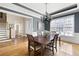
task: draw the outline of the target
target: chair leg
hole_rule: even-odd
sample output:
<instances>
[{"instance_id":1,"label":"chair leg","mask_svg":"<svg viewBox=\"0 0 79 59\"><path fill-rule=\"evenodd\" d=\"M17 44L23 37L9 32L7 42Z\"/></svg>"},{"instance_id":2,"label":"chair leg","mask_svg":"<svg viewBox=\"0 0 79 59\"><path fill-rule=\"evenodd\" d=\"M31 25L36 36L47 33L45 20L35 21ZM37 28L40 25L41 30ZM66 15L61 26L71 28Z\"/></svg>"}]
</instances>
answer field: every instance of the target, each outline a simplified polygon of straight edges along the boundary
<instances>
[{"instance_id":1,"label":"chair leg","mask_svg":"<svg viewBox=\"0 0 79 59\"><path fill-rule=\"evenodd\" d=\"M52 52L54 56L54 47L52 47Z\"/></svg>"},{"instance_id":2,"label":"chair leg","mask_svg":"<svg viewBox=\"0 0 79 59\"><path fill-rule=\"evenodd\" d=\"M34 57L35 55L35 50L34 52Z\"/></svg>"},{"instance_id":3,"label":"chair leg","mask_svg":"<svg viewBox=\"0 0 79 59\"><path fill-rule=\"evenodd\" d=\"M34 57L35 55L35 48L34 50Z\"/></svg>"},{"instance_id":4,"label":"chair leg","mask_svg":"<svg viewBox=\"0 0 79 59\"><path fill-rule=\"evenodd\" d=\"M30 49L28 52L28 53L30 57Z\"/></svg>"},{"instance_id":5,"label":"chair leg","mask_svg":"<svg viewBox=\"0 0 79 59\"><path fill-rule=\"evenodd\" d=\"M28 54L30 57L30 48L28 46Z\"/></svg>"},{"instance_id":6,"label":"chair leg","mask_svg":"<svg viewBox=\"0 0 79 59\"><path fill-rule=\"evenodd\" d=\"M57 47L54 47L56 51L57 53Z\"/></svg>"},{"instance_id":7,"label":"chair leg","mask_svg":"<svg viewBox=\"0 0 79 59\"><path fill-rule=\"evenodd\" d=\"M55 44L55 47L54 47L57 53L57 44Z\"/></svg>"},{"instance_id":8,"label":"chair leg","mask_svg":"<svg viewBox=\"0 0 79 59\"><path fill-rule=\"evenodd\" d=\"M61 46L61 38L59 36L59 46Z\"/></svg>"},{"instance_id":9,"label":"chair leg","mask_svg":"<svg viewBox=\"0 0 79 59\"><path fill-rule=\"evenodd\" d=\"M56 53L57 51L57 41L54 48L56 49Z\"/></svg>"}]
</instances>

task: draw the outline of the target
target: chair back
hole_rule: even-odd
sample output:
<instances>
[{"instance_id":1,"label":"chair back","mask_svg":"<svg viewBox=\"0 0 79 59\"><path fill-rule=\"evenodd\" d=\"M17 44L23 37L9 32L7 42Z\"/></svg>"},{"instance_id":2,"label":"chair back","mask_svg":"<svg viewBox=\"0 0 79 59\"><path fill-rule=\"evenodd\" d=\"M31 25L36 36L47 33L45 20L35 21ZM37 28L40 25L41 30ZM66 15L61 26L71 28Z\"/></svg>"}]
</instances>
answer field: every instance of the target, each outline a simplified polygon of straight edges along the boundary
<instances>
[{"instance_id":1,"label":"chair back","mask_svg":"<svg viewBox=\"0 0 79 59\"><path fill-rule=\"evenodd\" d=\"M58 35L60 34L55 34L53 40L55 45L56 43L57 45Z\"/></svg>"},{"instance_id":2,"label":"chair back","mask_svg":"<svg viewBox=\"0 0 79 59\"><path fill-rule=\"evenodd\" d=\"M28 47L32 46L32 47L36 46L34 45L35 41L34 43L34 37L32 35L28 34L27 33L28 43Z\"/></svg>"},{"instance_id":3,"label":"chair back","mask_svg":"<svg viewBox=\"0 0 79 59\"><path fill-rule=\"evenodd\" d=\"M32 35L28 34L27 33L27 37L29 41L33 41L34 39Z\"/></svg>"}]
</instances>

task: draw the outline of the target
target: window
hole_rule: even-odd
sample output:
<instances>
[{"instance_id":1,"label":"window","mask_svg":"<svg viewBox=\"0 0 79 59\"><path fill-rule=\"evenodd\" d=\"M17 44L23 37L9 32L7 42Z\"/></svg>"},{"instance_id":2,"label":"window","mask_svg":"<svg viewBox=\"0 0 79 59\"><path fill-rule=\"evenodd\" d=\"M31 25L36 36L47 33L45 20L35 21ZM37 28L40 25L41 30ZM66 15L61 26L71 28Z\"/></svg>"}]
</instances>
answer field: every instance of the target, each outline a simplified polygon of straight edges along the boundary
<instances>
[{"instance_id":1,"label":"window","mask_svg":"<svg viewBox=\"0 0 79 59\"><path fill-rule=\"evenodd\" d=\"M67 16L59 18L53 19L50 24L50 29L51 31L55 31L61 34L62 35L69 36L73 36L74 30L74 15L71 15Z\"/></svg>"}]
</instances>

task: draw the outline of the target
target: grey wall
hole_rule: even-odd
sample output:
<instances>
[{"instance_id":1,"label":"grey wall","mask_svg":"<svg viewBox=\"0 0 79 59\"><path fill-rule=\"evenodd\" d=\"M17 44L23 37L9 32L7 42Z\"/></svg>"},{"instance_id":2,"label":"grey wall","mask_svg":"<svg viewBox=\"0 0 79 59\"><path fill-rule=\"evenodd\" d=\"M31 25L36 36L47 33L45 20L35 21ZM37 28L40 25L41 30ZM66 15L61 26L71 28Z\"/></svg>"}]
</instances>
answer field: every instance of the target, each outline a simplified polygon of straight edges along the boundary
<instances>
[{"instance_id":1,"label":"grey wall","mask_svg":"<svg viewBox=\"0 0 79 59\"><path fill-rule=\"evenodd\" d=\"M75 25L74 28L75 26L74 30L75 28L75 33L79 33L79 13L76 13L75 15L75 19L74 24Z\"/></svg>"}]
</instances>

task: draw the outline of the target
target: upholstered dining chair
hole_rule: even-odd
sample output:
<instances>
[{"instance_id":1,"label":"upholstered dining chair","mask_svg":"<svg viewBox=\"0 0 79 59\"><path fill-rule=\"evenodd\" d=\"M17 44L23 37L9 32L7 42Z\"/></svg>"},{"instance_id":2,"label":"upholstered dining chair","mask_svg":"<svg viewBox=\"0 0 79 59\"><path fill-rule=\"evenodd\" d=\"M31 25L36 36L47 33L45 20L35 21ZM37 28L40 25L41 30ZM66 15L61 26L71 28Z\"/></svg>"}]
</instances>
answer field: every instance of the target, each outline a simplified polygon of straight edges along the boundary
<instances>
[{"instance_id":1,"label":"upholstered dining chair","mask_svg":"<svg viewBox=\"0 0 79 59\"><path fill-rule=\"evenodd\" d=\"M54 54L54 48L55 48L57 52L57 43L58 35L60 34L56 34L55 34L53 39L52 37L52 39L48 45L46 45L50 48L52 48L53 56Z\"/></svg>"},{"instance_id":2,"label":"upholstered dining chair","mask_svg":"<svg viewBox=\"0 0 79 59\"><path fill-rule=\"evenodd\" d=\"M32 51L35 57L37 51L40 51L41 47L39 43L38 45L38 43L34 41L34 37L31 35L27 34L28 42L28 48L29 56Z\"/></svg>"}]
</instances>

